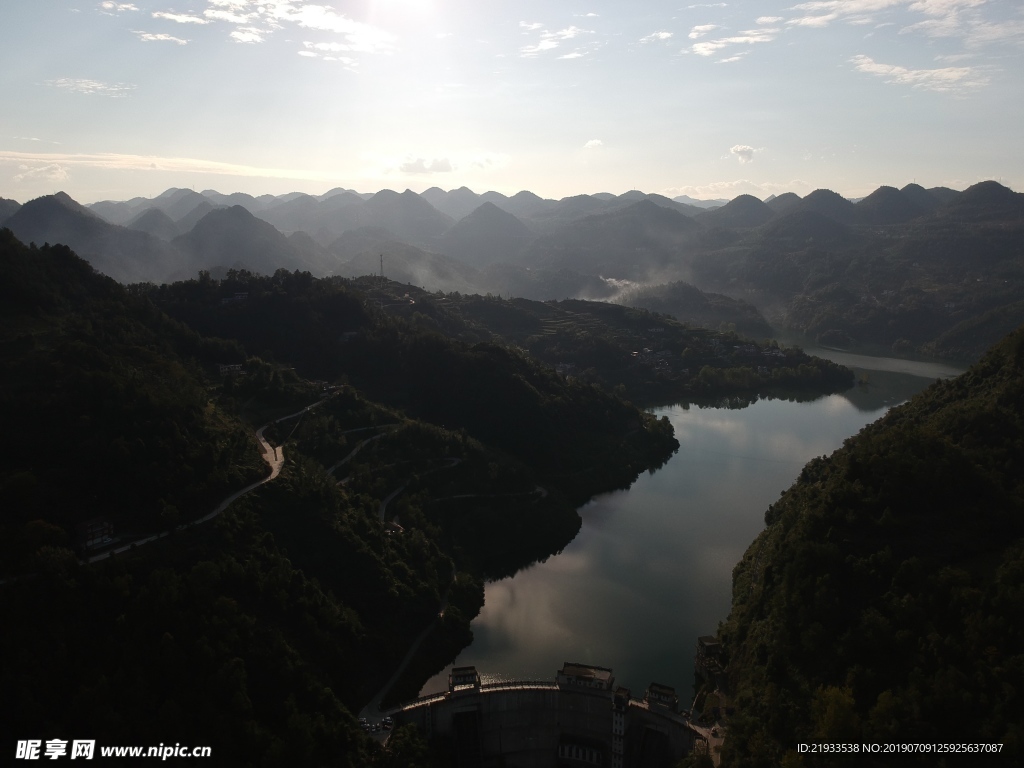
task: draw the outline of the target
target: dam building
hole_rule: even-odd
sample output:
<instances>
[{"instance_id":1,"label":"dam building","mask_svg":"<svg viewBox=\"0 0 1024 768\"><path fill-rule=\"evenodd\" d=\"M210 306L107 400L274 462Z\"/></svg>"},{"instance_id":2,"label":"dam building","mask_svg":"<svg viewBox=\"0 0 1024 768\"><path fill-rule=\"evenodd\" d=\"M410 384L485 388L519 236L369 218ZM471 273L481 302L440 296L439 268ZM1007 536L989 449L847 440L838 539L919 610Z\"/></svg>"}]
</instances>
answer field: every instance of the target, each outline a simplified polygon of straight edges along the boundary
<instances>
[{"instance_id":1,"label":"dam building","mask_svg":"<svg viewBox=\"0 0 1024 768\"><path fill-rule=\"evenodd\" d=\"M680 711L674 688L652 683L641 700L632 697L628 689L615 685L612 669L566 662L553 681L516 681L483 684L475 667L454 667L449 677L449 691L411 701L389 712L396 725L416 724L428 739L447 739L458 768L557 768L564 766L602 766L606 768L671 768L681 758L695 749L707 751L705 737Z\"/></svg>"}]
</instances>

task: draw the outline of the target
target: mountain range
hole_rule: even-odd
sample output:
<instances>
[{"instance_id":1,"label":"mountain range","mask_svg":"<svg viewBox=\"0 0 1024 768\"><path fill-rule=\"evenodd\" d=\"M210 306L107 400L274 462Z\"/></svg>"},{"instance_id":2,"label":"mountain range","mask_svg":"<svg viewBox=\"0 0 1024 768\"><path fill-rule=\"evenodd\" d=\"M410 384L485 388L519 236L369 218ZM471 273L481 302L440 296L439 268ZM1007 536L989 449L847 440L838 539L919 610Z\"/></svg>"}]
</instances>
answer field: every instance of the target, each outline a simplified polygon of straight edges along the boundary
<instances>
[{"instance_id":1,"label":"mountain range","mask_svg":"<svg viewBox=\"0 0 1024 768\"><path fill-rule=\"evenodd\" d=\"M602 193L549 200L524 190L512 196L467 189L361 193L338 187L318 196L296 193L273 197L173 188L156 197L80 205L62 192L25 203L0 199L0 223L24 241L67 243L105 274L123 282L179 280L204 269L220 274L231 268L271 274L279 268L349 276L379 271L382 256L386 275L435 290L519 295L535 299L582 297L616 300L624 284L633 287L684 282L755 305L771 326L819 343L907 354L912 352L969 360L1024 319L1024 287L1021 246L1024 223L1022 196L991 180L959 192L946 188L883 186L856 203L824 188L801 197L789 192L763 201L746 194L711 208L634 190L621 195ZM632 292L635 302L654 294Z\"/></svg>"}]
</instances>

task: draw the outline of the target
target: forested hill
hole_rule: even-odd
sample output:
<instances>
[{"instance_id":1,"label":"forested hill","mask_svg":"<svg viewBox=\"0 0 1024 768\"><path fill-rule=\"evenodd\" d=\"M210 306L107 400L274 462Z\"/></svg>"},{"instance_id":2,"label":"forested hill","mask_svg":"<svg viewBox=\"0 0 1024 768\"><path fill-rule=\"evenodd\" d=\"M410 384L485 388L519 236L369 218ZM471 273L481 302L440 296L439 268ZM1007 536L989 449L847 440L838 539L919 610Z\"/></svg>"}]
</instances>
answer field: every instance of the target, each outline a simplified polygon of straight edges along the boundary
<instances>
[{"instance_id":1,"label":"forested hill","mask_svg":"<svg viewBox=\"0 0 1024 768\"><path fill-rule=\"evenodd\" d=\"M813 396L845 389L852 385L852 373L844 367L774 343L739 338L735 332L691 328L668 316L610 303L576 300L542 302L519 298L436 293L378 278L313 278L307 273L279 271L270 277L243 271L232 271L219 282L203 272L198 279L160 286L140 287L165 311L203 333L240 340L251 353L287 357L308 375L329 379L343 372L353 383L401 407L424 408L445 424L461 423L451 408L464 409L482 396L488 401L517 402L508 388L516 381L528 381L552 403L564 401L558 390L578 390L583 397L591 384L643 404L733 398L748 402L760 396ZM470 386L480 378L464 365L473 356L485 356L509 370L503 381ZM522 433L522 421L513 408L506 411L510 422L499 430L505 436ZM557 435L572 431L556 420L544 420ZM558 370L560 377L539 373L538 363ZM467 384L478 393L460 397L458 389ZM547 443L524 435L535 451ZM425 375L446 366L448 376ZM562 462L566 452L558 450L549 455ZM440 383L440 389L431 392L430 382Z\"/></svg>"},{"instance_id":2,"label":"forested hill","mask_svg":"<svg viewBox=\"0 0 1024 768\"><path fill-rule=\"evenodd\" d=\"M766 513L767 526L735 569L732 613L722 630L735 714L726 743L728 765L800 765L794 746L801 742L983 742L1004 744L1001 762L1024 754L1024 492L1024 327L1012 333L960 378L937 383L846 442L842 450L808 463L797 482ZM929 754L922 764L963 764ZM807 765L835 765L834 756L818 762L804 757ZM859 754L850 765L871 765Z\"/></svg>"},{"instance_id":3,"label":"forested hill","mask_svg":"<svg viewBox=\"0 0 1024 768\"><path fill-rule=\"evenodd\" d=\"M419 331L366 305L366 296L341 282L319 297L309 274L283 272L263 280L264 292L230 291L207 276L188 285L176 306L197 328L210 307L225 341L168 317L139 286L127 288L102 275L64 246L27 247L0 229L0 421L6 429L0 479L0 657L0 686L18 706L0 730L11 740L87 734L102 745L174 743L212 746L217 765L423 766L423 744L398 731L386 755L351 716L373 700L421 631L436 624L391 696L410 697L471 640L469 621L482 606L484 578L499 578L563 548L580 528L576 505L595 492L628 484L640 472L665 460L677 446L670 425L589 384L571 383L522 354L493 344L472 345ZM275 478L217 511L218 503L269 473L252 433L260 425L284 462ZM85 536L86 520L109 536Z\"/></svg>"},{"instance_id":4,"label":"forested hill","mask_svg":"<svg viewBox=\"0 0 1024 768\"><path fill-rule=\"evenodd\" d=\"M0 475L0 549L5 573L27 553L26 525L33 521L54 527L43 538L45 544L71 545L77 525L99 514L133 530L144 530L168 524L178 511L206 505L266 473L254 439L237 416L210 407L201 371L218 363L242 363L245 354L237 343L201 337L102 275L64 246L25 247L6 229L0 230L0 355L0 413L7 435Z\"/></svg>"}]
</instances>

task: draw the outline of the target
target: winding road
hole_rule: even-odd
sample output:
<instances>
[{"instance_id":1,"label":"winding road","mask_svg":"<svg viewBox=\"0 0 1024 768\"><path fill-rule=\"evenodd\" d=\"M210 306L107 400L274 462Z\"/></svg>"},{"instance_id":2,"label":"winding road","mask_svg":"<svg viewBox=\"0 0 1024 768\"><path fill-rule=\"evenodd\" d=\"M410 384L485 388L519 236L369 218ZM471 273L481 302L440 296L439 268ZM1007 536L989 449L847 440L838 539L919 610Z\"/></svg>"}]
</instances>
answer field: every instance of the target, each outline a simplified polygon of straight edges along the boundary
<instances>
[{"instance_id":1,"label":"winding road","mask_svg":"<svg viewBox=\"0 0 1024 768\"><path fill-rule=\"evenodd\" d=\"M195 526L210 521L224 512L235 500L279 476L284 463L284 453L282 448L272 446L263 436L264 431L274 424L301 416L325 401L320 400L294 413L279 418L267 423L256 431L256 436L260 446L262 457L271 469L270 475L249 485L225 498L213 511L195 520L179 525L179 530ZM84 564L96 562L165 537L171 534L168 530L125 543L98 554L79 560Z\"/></svg>"}]
</instances>

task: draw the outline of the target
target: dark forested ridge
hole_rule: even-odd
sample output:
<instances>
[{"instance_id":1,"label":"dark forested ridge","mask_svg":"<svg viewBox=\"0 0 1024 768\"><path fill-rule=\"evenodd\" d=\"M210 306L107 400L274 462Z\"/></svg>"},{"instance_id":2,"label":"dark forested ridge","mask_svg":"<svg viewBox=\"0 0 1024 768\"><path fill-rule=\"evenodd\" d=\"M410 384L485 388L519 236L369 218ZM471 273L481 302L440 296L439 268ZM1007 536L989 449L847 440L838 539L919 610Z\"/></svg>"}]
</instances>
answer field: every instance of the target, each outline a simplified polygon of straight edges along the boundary
<instances>
[{"instance_id":1,"label":"dark forested ridge","mask_svg":"<svg viewBox=\"0 0 1024 768\"><path fill-rule=\"evenodd\" d=\"M1024 327L1012 333L963 376L936 384L846 441L842 450L808 463L795 484L766 513L767 526L734 570L733 610L721 633L729 659L730 698L737 711L726 742L728 765L833 765L836 759L799 758L794 747L800 742L893 743L979 742L1004 744L999 760L1019 760L1024 748L1024 389ZM927 755L920 763L960 765L960 756ZM871 764L858 754L849 765Z\"/></svg>"},{"instance_id":2,"label":"dark forested ridge","mask_svg":"<svg viewBox=\"0 0 1024 768\"><path fill-rule=\"evenodd\" d=\"M270 278L236 270L223 280L200 279L146 289L160 308L204 333L238 339L254 354L267 350L279 357L285 352L307 375L331 379L343 370L353 383L407 408L425 408L447 424L459 422L449 411L453 402L466 409L478 397L457 395L460 382L475 380L470 359L482 356L510 371L481 390L500 401L517 402L508 382L527 381L543 390L594 384L644 404L732 396L819 394L849 387L853 376L847 369L772 342L753 342L732 332L693 328L658 313L602 302L571 300L545 302L475 295L431 293L409 286L372 278L350 281L281 271ZM704 306L696 311L711 317L715 299L677 283L668 295L680 302ZM409 387L421 371L464 370L467 375L427 379L447 383L434 393L426 386ZM505 437L522 431L512 410L509 423L494 430ZM559 372L537 373L521 352ZM731 305L721 317L741 315L737 302L719 297ZM757 312L748 307L748 329L757 329ZM238 292L248 296L244 302L221 303ZM375 326L375 317L388 317L389 323ZM567 434L566 429L551 422L556 433Z\"/></svg>"},{"instance_id":3,"label":"dark forested ridge","mask_svg":"<svg viewBox=\"0 0 1024 768\"><path fill-rule=\"evenodd\" d=\"M417 752L416 738L404 734L387 756L362 733L352 714L371 701L419 631L436 622L430 642L393 695L408 695L470 641L469 621L483 604L482 579L504 576L565 546L581 525L574 507L598 490L628 485L640 471L664 461L676 447L671 427L593 385L567 381L522 353L493 342L470 344L421 329L374 306L358 286L283 271L248 283L249 292L207 276L160 292L142 285L128 289L103 276L64 246L26 247L7 230L0 232L3 379L0 413L8 431L0 477L0 609L5 617L0 684L18 707L2 728L9 739L84 735L106 744L181 742L210 745L223 765L413 765L398 746ZM291 413L295 417L267 427L266 438L286 452L281 474L202 525L186 525L266 471L252 428ZM90 542L84 522L102 525L114 541ZM134 546L90 565L85 558L134 542ZM172 319L150 300L150 293L188 321ZM448 595L443 621L436 618L442 595Z\"/></svg>"},{"instance_id":4,"label":"dark forested ridge","mask_svg":"<svg viewBox=\"0 0 1024 768\"><path fill-rule=\"evenodd\" d=\"M71 544L78 524L100 515L129 530L148 530L165 524L181 510L202 507L265 473L253 436L236 416L211 407L201 368L245 359L241 347L229 341L203 338L95 271L63 245L30 250L15 240L9 230L0 230L0 314L3 318L0 340L4 364L0 370L0 410L8 434L0 476L0 496L5 510L0 525L0 545L6 572L25 565L24 557L31 555L25 525L41 519L61 532L52 543Z\"/></svg>"}]
</instances>

